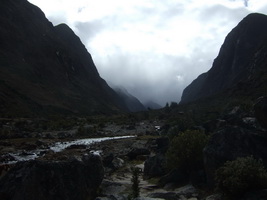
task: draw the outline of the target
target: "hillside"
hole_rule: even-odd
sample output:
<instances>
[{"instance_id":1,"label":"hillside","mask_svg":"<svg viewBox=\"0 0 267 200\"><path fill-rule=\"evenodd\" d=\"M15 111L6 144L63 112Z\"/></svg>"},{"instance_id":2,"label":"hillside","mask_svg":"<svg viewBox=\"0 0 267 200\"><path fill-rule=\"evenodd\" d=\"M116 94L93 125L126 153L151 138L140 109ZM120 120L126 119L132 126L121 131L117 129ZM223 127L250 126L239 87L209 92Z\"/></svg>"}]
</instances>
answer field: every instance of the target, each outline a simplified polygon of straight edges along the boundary
<instances>
[{"instance_id":1,"label":"hillside","mask_svg":"<svg viewBox=\"0 0 267 200\"><path fill-rule=\"evenodd\" d=\"M63 24L54 27L46 18L43 12L37 7L24 0L5 0L1 2L0 13L0 91L0 111L2 117L15 116L26 116L54 114L104 114L128 111L127 107L120 98L107 84L100 76L96 68L90 55L78 37L67 25Z\"/></svg>"},{"instance_id":2,"label":"hillside","mask_svg":"<svg viewBox=\"0 0 267 200\"><path fill-rule=\"evenodd\" d=\"M231 97L236 98L240 97L244 98L247 97L254 100L260 96L266 95L267 67L266 69L267 59L266 55L267 53L267 16L255 13L247 16L228 34L220 50L219 54L215 60L211 68L208 72L202 74L187 87L184 89L180 104L181 103L186 103L201 99L203 100L208 97L218 95L222 98L227 97L227 98Z\"/></svg>"}]
</instances>

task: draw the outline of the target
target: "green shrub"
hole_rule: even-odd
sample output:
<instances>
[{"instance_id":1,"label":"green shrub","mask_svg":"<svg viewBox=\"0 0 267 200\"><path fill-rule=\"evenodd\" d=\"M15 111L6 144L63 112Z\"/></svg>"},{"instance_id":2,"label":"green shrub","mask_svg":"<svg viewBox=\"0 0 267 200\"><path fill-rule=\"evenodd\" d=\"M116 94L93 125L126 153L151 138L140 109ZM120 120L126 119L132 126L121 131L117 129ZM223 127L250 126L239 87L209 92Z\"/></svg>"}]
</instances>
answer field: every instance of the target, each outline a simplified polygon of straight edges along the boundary
<instances>
[{"instance_id":1,"label":"green shrub","mask_svg":"<svg viewBox=\"0 0 267 200\"><path fill-rule=\"evenodd\" d=\"M267 172L263 165L261 161L257 160L250 156L250 157L237 158L236 160L232 161L228 161L221 167L215 173L216 177L215 179L217 183L217 189L225 195L230 198L240 196L249 190L267 188Z\"/></svg>"},{"instance_id":2,"label":"green shrub","mask_svg":"<svg viewBox=\"0 0 267 200\"><path fill-rule=\"evenodd\" d=\"M203 149L207 143L208 141L208 136L201 132L196 130L189 130L184 132L183 132L176 136L172 139L171 143L166 155L168 168L172 169L175 168L185 169L188 171L190 171L199 167L202 166L203 160L203 152L202 154Z\"/></svg>"},{"instance_id":3,"label":"green shrub","mask_svg":"<svg viewBox=\"0 0 267 200\"><path fill-rule=\"evenodd\" d=\"M128 197L129 200L134 199L138 197L139 197L140 193L140 188L139 184L140 182L139 178L140 172L140 168L135 167L131 169L132 173L132 177L131 182L132 182L131 193Z\"/></svg>"}]
</instances>

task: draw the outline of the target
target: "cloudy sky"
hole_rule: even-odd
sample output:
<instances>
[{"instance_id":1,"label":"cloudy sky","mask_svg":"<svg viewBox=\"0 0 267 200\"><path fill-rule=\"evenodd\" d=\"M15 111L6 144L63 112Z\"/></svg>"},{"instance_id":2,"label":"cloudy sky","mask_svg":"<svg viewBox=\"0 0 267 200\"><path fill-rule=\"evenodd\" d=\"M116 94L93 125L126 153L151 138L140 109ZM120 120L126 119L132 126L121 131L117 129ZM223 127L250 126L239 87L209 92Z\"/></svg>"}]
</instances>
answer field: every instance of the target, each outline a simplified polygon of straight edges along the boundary
<instances>
[{"instance_id":1,"label":"cloudy sky","mask_svg":"<svg viewBox=\"0 0 267 200\"><path fill-rule=\"evenodd\" d=\"M92 56L101 77L105 79L110 86L122 86L142 102L153 101L164 106L167 102L179 102L183 89L189 84L200 74L210 69L214 59L217 55L226 35L249 13L256 12L267 14L267 1L263 0L74 0L28 0L42 9L48 19L55 25L62 23L68 24L81 39Z\"/></svg>"}]
</instances>

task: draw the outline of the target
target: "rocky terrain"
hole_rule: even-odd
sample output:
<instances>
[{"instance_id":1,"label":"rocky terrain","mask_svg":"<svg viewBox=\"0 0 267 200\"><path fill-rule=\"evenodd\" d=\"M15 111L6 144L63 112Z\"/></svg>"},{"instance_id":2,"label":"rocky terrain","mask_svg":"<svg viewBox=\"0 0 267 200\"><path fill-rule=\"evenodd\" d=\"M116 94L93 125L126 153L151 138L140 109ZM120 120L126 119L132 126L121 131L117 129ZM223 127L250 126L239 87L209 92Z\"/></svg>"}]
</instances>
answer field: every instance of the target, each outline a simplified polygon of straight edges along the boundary
<instances>
[{"instance_id":1,"label":"rocky terrain","mask_svg":"<svg viewBox=\"0 0 267 200\"><path fill-rule=\"evenodd\" d=\"M125 91L114 92L98 74L91 57L80 40L65 23L54 27L45 17L41 10L25 0L3 0L0 9L0 130L0 200L68 199L82 200L86 199L111 200L150 200L154 199L177 200L224 200L229 199L252 200L267 200L267 99L266 95L267 67L267 16L260 14L250 14L239 23L228 35L211 69L194 80L184 91L181 104L171 103L160 109L144 111L140 102ZM140 111L133 114L127 111Z\"/></svg>"}]
</instances>

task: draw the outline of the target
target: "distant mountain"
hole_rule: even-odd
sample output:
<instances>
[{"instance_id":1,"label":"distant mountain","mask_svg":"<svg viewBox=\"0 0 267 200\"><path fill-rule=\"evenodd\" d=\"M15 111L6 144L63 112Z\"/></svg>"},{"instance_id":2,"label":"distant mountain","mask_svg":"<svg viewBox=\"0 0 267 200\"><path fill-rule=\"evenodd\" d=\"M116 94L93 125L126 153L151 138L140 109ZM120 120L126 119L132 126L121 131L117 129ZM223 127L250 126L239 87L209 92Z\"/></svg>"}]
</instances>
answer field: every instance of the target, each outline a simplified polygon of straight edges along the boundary
<instances>
[{"instance_id":1,"label":"distant mountain","mask_svg":"<svg viewBox=\"0 0 267 200\"><path fill-rule=\"evenodd\" d=\"M148 101L144 103L144 106L148 109L161 109L162 107L162 106L152 101Z\"/></svg>"},{"instance_id":2,"label":"distant mountain","mask_svg":"<svg viewBox=\"0 0 267 200\"><path fill-rule=\"evenodd\" d=\"M37 7L24 0L2 0L0 8L0 112L2 116L25 116L49 114L95 114L121 112L121 110L128 111L127 107L116 92L109 87L105 81L100 77L91 57L80 40L75 34L67 25L63 24L54 27L46 18L43 12Z\"/></svg>"},{"instance_id":3,"label":"distant mountain","mask_svg":"<svg viewBox=\"0 0 267 200\"><path fill-rule=\"evenodd\" d=\"M128 92L125 88L121 87L115 87L113 88L123 101L127 107L129 111L134 112L142 111L146 110L146 109L142 103L135 97L129 93Z\"/></svg>"},{"instance_id":4,"label":"distant mountain","mask_svg":"<svg viewBox=\"0 0 267 200\"><path fill-rule=\"evenodd\" d=\"M202 74L187 87L184 89L180 103L186 103L224 93L230 96L242 96L242 98L246 96L250 98L256 98L262 95L266 95L267 71L267 17L266 15L254 13L247 16L228 34L224 42L216 59L215 59L211 69L207 72Z\"/></svg>"}]
</instances>

